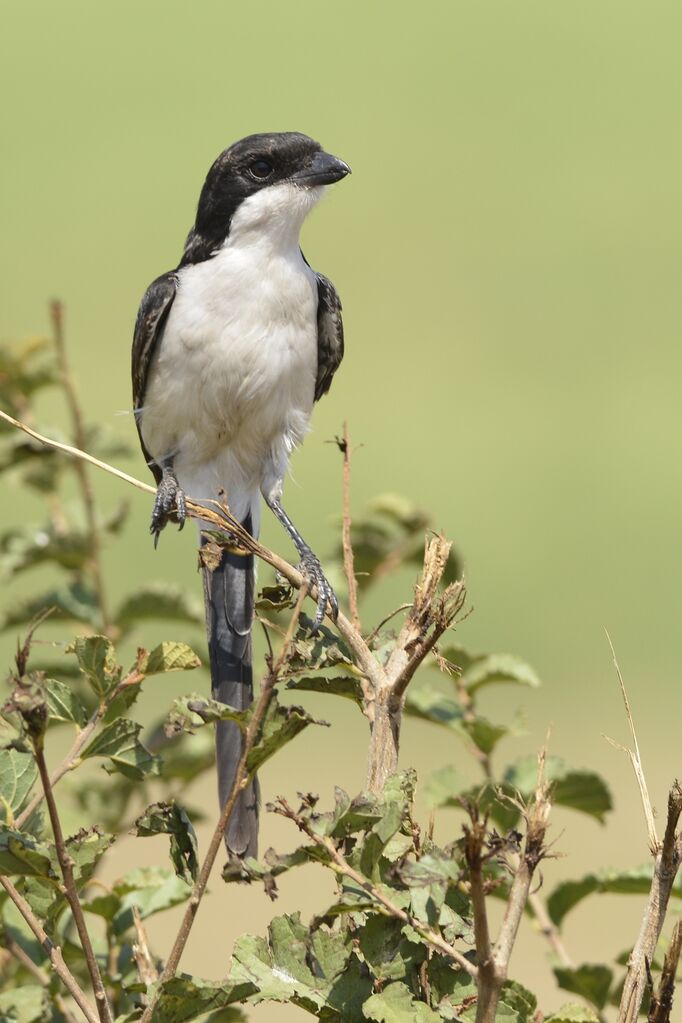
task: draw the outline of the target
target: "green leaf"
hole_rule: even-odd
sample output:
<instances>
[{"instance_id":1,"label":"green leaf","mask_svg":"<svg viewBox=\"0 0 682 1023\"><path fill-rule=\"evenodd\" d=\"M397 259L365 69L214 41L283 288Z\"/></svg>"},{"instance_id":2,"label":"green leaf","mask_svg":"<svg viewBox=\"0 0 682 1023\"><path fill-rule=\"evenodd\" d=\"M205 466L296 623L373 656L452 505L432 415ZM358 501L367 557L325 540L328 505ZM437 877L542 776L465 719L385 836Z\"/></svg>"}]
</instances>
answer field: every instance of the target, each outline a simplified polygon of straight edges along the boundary
<instances>
[{"instance_id":1,"label":"green leaf","mask_svg":"<svg viewBox=\"0 0 682 1023\"><path fill-rule=\"evenodd\" d=\"M573 969L562 967L555 967L554 972L558 985L562 989L579 995L588 1000L600 1010L606 1005L613 977L612 971L605 965L584 964L577 968Z\"/></svg>"},{"instance_id":2,"label":"green leaf","mask_svg":"<svg viewBox=\"0 0 682 1023\"><path fill-rule=\"evenodd\" d=\"M82 759L93 757L105 757L111 761L111 766L106 768L109 772L117 771L129 778L141 780L148 774L158 774L160 770L159 760L147 750L138 738L142 726L128 719L118 719L105 727L86 747L81 754Z\"/></svg>"},{"instance_id":3,"label":"green leaf","mask_svg":"<svg viewBox=\"0 0 682 1023\"><path fill-rule=\"evenodd\" d=\"M281 706L273 694L265 714L259 733L257 741L247 757L247 766L249 773L254 773L269 759L285 745L291 741L310 724L323 724L317 721L302 708L297 706Z\"/></svg>"},{"instance_id":4,"label":"green leaf","mask_svg":"<svg viewBox=\"0 0 682 1023\"><path fill-rule=\"evenodd\" d=\"M364 1004L362 1011L366 1019L374 1020L380 1023L440 1023L440 1016L431 1009L426 1003L416 1000L407 986L399 981L388 985L380 993L372 995Z\"/></svg>"},{"instance_id":5,"label":"green leaf","mask_svg":"<svg viewBox=\"0 0 682 1023\"><path fill-rule=\"evenodd\" d=\"M37 769L33 753L23 753L13 749L1 749L0 754L0 812L6 823L11 826L15 818L21 811L26 803L32 787L37 777Z\"/></svg>"},{"instance_id":6,"label":"green leaf","mask_svg":"<svg viewBox=\"0 0 682 1023\"><path fill-rule=\"evenodd\" d=\"M225 1008L236 1002L241 1001L254 991L254 985L248 982L233 984L224 981L217 983L203 980L197 977L181 974L172 978L160 985L160 994L154 1010L154 1023L185 1023L209 1012ZM236 1015L228 1018L236 1020L244 1017Z\"/></svg>"},{"instance_id":7,"label":"green leaf","mask_svg":"<svg viewBox=\"0 0 682 1023\"><path fill-rule=\"evenodd\" d=\"M75 582L67 586L49 591L37 597L14 603L0 618L0 631L4 631L28 624L33 621L36 615L48 608L55 608L50 620L63 620L68 619L94 626L99 622L99 611L97 598L93 590L79 582Z\"/></svg>"},{"instance_id":8,"label":"green leaf","mask_svg":"<svg viewBox=\"0 0 682 1023\"><path fill-rule=\"evenodd\" d=\"M0 873L10 875L33 875L45 878L51 878L55 876L52 866L49 848L26 833L16 831L4 826L0 826Z\"/></svg>"},{"instance_id":9,"label":"green leaf","mask_svg":"<svg viewBox=\"0 0 682 1023\"><path fill-rule=\"evenodd\" d=\"M140 658L137 666L140 673L146 676L176 671L192 670L201 666L201 660L188 645L180 642L162 642L147 655Z\"/></svg>"},{"instance_id":10,"label":"green leaf","mask_svg":"<svg viewBox=\"0 0 682 1023\"><path fill-rule=\"evenodd\" d=\"M573 1003L566 1003L557 1012L545 1017L544 1023L599 1023L600 1017L591 1009L584 1005Z\"/></svg>"},{"instance_id":11,"label":"green leaf","mask_svg":"<svg viewBox=\"0 0 682 1023\"><path fill-rule=\"evenodd\" d=\"M207 724L223 720L235 721L244 732L249 721L249 711L237 710L216 700L209 699L195 692L187 696L174 700L165 722L165 732L168 737L173 737L184 731L191 733Z\"/></svg>"},{"instance_id":12,"label":"green leaf","mask_svg":"<svg viewBox=\"0 0 682 1023\"><path fill-rule=\"evenodd\" d=\"M534 994L516 981L508 981L503 985L498 1008L499 1017L509 1016L514 1018L519 1023L529 1023L533 1018L537 1008L537 1000ZM505 1007L508 1011L505 1014Z\"/></svg>"},{"instance_id":13,"label":"green leaf","mask_svg":"<svg viewBox=\"0 0 682 1023\"><path fill-rule=\"evenodd\" d=\"M68 648L68 652L75 653L80 669L86 677L91 687L102 701L120 681L122 670L116 659L113 645L110 640L103 636L76 637L73 644Z\"/></svg>"},{"instance_id":14,"label":"green leaf","mask_svg":"<svg viewBox=\"0 0 682 1023\"><path fill-rule=\"evenodd\" d=\"M0 994L0 1019L5 1023L49 1023L53 1018L52 1011L48 997L48 990L41 985L29 984L22 985Z\"/></svg>"},{"instance_id":15,"label":"green leaf","mask_svg":"<svg viewBox=\"0 0 682 1023\"><path fill-rule=\"evenodd\" d=\"M182 878L188 883L196 881L198 870L198 852L196 835L192 824L185 810L175 803L158 802L149 806L136 821L134 827L134 834L141 837L147 837L160 834L168 834L170 838L170 854L177 876Z\"/></svg>"},{"instance_id":16,"label":"green leaf","mask_svg":"<svg viewBox=\"0 0 682 1023\"><path fill-rule=\"evenodd\" d=\"M114 928L117 934L121 934L133 925L132 907L136 905L142 918L146 918L187 900L191 894L192 888L172 871L158 867L150 867L136 869L114 884L112 890L114 895L121 900L121 908L114 918Z\"/></svg>"},{"instance_id":17,"label":"green leaf","mask_svg":"<svg viewBox=\"0 0 682 1023\"><path fill-rule=\"evenodd\" d=\"M50 721L72 723L81 728L85 725L88 719L88 714L86 709L72 687L55 679L46 679L44 683Z\"/></svg>"},{"instance_id":18,"label":"green leaf","mask_svg":"<svg viewBox=\"0 0 682 1023\"><path fill-rule=\"evenodd\" d=\"M422 944L413 944L404 937L402 921L376 914L369 918L359 934L359 949L374 977L381 981L405 980L417 970L426 957L426 950Z\"/></svg>"},{"instance_id":19,"label":"green leaf","mask_svg":"<svg viewBox=\"0 0 682 1023\"><path fill-rule=\"evenodd\" d=\"M290 648L291 652L288 663L288 670L292 672L309 672L342 666L351 671L355 670L352 657L347 647L330 629L322 624L314 634L312 630L312 620L304 614L300 614L298 629Z\"/></svg>"},{"instance_id":20,"label":"green leaf","mask_svg":"<svg viewBox=\"0 0 682 1023\"><path fill-rule=\"evenodd\" d=\"M82 888L92 877L101 858L115 841L115 836L103 833L98 826L83 828L76 834L67 838L66 843L67 851L73 862L74 880L78 889Z\"/></svg>"},{"instance_id":21,"label":"green leaf","mask_svg":"<svg viewBox=\"0 0 682 1023\"><path fill-rule=\"evenodd\" d=\"M554 889L547 901L547 906L551 919L559 927L566 914L591 893L609 893L647 895L650 889L652 874L652 866L646 866L625 871L605 870L584 876L581 880L563 882ZM682 899L682 879L678 876L671 890L671 896Z\"/></svg>"},{"instance_id":22,"label":"green leaf","mask_svg":"<svg viewBox=\"0 0 682 1023\"><path fill-rule=\"evenodd\" d=\"M565 806L590 815L603 822L606 813L612 809L612 801L610 792L606 784L598 774L589 771L572 769L566 765L564 761L557 757L548 757L545 766L545 777L552 785L552 800L555 804ZM537 757L528 757L517 762L505 772L503 781L505 788L519 791L526 799L534 792L537 782Z\"/></svg>"},{"instance_id":23,"label":"green leaf","mask_svg":"<svg viewBox=\"0 0 682 1023\"><path fill-rule=\"evenodd\" d=\"M460 806L458 798L467 792L468 786L452 765L447 765L429 775L424 787L424 794L427 804L431 808L438 808L446 806Z\"/></svg>"},{"instance_id":24,"label":"green leaf","mask_svg":"<svg viewBox=\"0 0 682 1023\"><path fill-rule=\"evenodd\" d=\"M507 727L495 725L479 715L472 718L465 716L460 704L429 684L422 684L409 690L404 708L407 714L450 729L461 737L471 740L483 753L490 754L497 743L508 731Z\"/></svg>"},{"instance_id":25,"label":"green leaf","mask_svg":"<svg viewBox=\"0 0 682 1023\"><path fill-rule=\"evenodd\" d=\"M174 586L167 583L149 583L127 596L118 609L114 619L119 628L126 632L141 621L154 620L161 620L197 623L203 623L204 611L202 603L192 595L178 586Z\"/></svg>"},{"instance_id":26,"label":"green leaf","mask_svg":"<svg viewBox=\"0 0 682 1023\"><path fill-rule=\"evenodd\" d=\"M540 687L540 680L533 668L520 658L510 654L493 654L473 657L460 675L460 683L464 685L471 695L484 687L493 684L512 684L534 688ZM442 651L443 656L457 664L456 654L452 657L452 648Z\"/></svg>"},{"instance_id":27,"label":"green leaf","mask_svg":"<svg viewBox=\"0 0 682 1023\"><path fill-rule=\"evenodd\" d=\"M306 676L289 680L285 686L289 690L316 692L344 697L351 700L362 708L363 702L363 694L361 682L357 677L351 675L330 677L322 676Z\"/></svg>"}]
</instances>

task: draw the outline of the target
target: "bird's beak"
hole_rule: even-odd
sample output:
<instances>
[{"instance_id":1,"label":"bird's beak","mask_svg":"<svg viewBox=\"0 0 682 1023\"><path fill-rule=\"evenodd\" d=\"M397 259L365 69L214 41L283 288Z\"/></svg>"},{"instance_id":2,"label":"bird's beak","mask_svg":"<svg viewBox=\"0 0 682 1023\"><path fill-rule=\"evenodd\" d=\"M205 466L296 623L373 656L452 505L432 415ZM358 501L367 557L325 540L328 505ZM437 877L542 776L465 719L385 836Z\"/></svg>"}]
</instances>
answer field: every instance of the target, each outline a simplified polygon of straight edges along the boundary
<instances>
[{"instance_id":1,"label":"bird's beak","mask_svg":"<svg viewBox=\"0 0 682 1023\"><path fill-rule=\"evenodd\" d=\"M327 185L337 182L352 172L350 168L343 160L323 151L317 152L309 165L292 176L292 180L300 185L311 186Z\"/></svg>"}]
</instances>

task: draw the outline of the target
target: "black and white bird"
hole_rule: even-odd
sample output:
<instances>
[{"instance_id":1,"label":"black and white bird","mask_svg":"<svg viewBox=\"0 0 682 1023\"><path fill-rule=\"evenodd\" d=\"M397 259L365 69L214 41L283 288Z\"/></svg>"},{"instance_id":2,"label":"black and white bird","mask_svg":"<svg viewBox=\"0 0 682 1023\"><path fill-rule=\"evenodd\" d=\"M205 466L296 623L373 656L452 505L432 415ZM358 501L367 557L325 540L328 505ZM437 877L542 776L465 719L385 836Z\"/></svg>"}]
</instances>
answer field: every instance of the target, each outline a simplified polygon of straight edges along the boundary
<instances>
[{"instance_id":1,"label":"black and white bird","mask_svg":"<svg viewBox=\"0 0 682 1023\"><path fill-rule=\"evenodd\" d=\"M312 269L301 252L299 237L303 222L329 185L350 174L350 168L304 134L291 132L250 135L226 149L211 166L199 198L196 218L177 268L158 277L148 288L137 315L132 354L134 412L142 449L158 485L150 528L156 540L169 519L185 523L185 494L199 501L217 499L224 491L232 514L256 537L259 529L261 495L283 525L298 550L303 571L318 590L316 625L339 608L318 561L281 506L282 487L291 453L305 436L315 401L327 392L344 351L340 300L330 280ZM251 634L254 604L254 559L224 551L221 564L213 571L204 568L204 588L213 696L241 710L253 700ZM258 791L256 780L239 797L226 831L227 850L240 857L257 853ZM242 734L233 722L220 722L217 729L217 761L220 805L225 805L241 753Z\"/></svg>"}]
</instances>

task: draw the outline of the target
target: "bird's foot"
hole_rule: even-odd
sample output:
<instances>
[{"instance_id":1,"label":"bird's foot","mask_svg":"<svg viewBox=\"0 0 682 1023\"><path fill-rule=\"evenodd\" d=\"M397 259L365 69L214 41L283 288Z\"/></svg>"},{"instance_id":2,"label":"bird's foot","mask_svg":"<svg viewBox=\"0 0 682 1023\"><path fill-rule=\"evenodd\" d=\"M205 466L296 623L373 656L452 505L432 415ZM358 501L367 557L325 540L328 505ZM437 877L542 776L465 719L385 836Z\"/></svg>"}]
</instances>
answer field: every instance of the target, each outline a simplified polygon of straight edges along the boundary
<instances>
[{"instance_id":1,"label":"bird's foot","mask_svg":"<svg viewBox=\"0 0 682 1023\"><path fill-rule=\"evenodd\" d=\"M154 538L154 544L156 548L161 531L170 520L177 521L181 531L186 520L187 512L184 492L179 485L176 475L171 467L164 466L161 479L158 485L151 520L150 531Z\"/></svg>"},{"instance_id":2,"label":"bird's foot","mask_svg":"<svg viewBox=\"0 0 682 1023\"><path fill-rule=\"evenodd\" d=\"M339 610L338 601L333 589L324 574L319 560L311 550L307 548L301 552L302 554L299 570L309 584L317 589L317 608L315 617L313 621L313 633L318 632L329 607L330 618L336 622Z\"/></svg>"}]
</instances>

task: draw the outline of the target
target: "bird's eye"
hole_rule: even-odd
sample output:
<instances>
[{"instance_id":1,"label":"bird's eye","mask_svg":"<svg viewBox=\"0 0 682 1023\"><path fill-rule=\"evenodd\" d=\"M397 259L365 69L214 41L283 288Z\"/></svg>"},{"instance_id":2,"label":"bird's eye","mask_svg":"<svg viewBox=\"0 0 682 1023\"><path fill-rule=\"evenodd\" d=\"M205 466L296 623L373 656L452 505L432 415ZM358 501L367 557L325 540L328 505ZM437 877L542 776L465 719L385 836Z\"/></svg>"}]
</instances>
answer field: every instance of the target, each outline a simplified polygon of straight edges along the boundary
<instances>
[{"instance_id":1,"label":"bird's eye","mask_svg":"<svg viewBox=\"0 0 682 1023\"><path fill-rule=\"evenodd\" d=\"M249 169L252 175L259 180L263 180L271 176L274 170L273 165L266 159L260 158L251 163Z\"/></svg>"}]
</instances>

